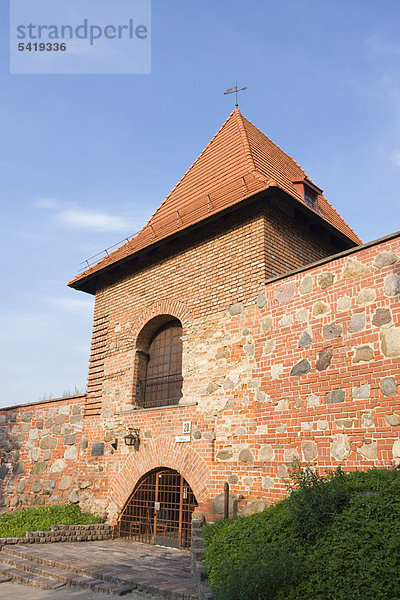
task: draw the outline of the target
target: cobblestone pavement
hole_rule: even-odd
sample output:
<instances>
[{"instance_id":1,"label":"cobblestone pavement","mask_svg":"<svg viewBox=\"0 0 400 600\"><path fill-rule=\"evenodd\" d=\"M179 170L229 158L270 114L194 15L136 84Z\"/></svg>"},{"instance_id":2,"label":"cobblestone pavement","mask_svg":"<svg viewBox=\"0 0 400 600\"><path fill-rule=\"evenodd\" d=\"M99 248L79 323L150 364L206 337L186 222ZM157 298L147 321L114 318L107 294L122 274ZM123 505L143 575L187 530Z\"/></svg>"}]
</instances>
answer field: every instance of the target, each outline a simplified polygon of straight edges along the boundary
<instances>
[{"instance_id":1,"label":"cobblestone pavement","mask_svg":"<svg viewBox=\"0 0 400 600\"><path fill-rule=\"evenodd\" d=\"M160 593L166 598L170 591L174 597L188 598L196 595L197 591L191 572L190 552L159 546L150 545L119 539L102 541L90 542L34 544L19 545L14 547L26 557L35 558L58 567L100 578L105 578L109 581L121 582L140 591L156 595ZM70 596L56 595L60 593L68 593L66 589L55 592L40 592L48 595L38 596L38 598L92 598L91 592L78 592L82 595L74 596L75 590L69 592ZM0 597L3 598L5 586L10 584L5 583L0 585ZM37 598L33 594L24 598ZM92 596L97 599L98 593Z\"/></svg>"},{"instance_id":2,"label":"cobblestone pavement","mask_svg":"<svg viewBox=\"0 0 400 600\"><path fill-rule=\"evenodd\" d=\"M55 590L44 590L15 583L2 583L0 586L0 596L1 600L110 600L114 597L101 593L95 593L88 590L82 590L66 587ZM162 600L162 596L136 591L122 597L125 600Z\"/></svg>"}]
</instances>

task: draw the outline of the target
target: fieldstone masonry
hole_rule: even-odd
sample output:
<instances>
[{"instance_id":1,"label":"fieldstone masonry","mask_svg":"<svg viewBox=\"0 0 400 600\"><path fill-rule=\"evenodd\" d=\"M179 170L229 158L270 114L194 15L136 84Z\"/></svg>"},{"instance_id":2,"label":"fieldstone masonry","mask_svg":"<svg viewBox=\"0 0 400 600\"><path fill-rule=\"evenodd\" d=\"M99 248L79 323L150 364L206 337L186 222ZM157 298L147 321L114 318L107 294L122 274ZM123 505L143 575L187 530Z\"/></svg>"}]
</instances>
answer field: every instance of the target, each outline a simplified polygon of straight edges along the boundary
<instances>
[{"instance_id":1,"label":"fieldstone masonry","mask_svg":"<svg viewBox=\"0 0 400 600\"><path fill-rule=\"evenodd\" d=\"M397 235L276 279L246 295L239 291L229 305L201 312L186 306L187 301L170 299L150 301L143 314L136 317L127 310L107 313L107 334L101 334L105 349L100 415L84 417L85 396L0 410L1 479L1 509L49 503L71 502L115 522L140 477L153 468L164 466L179 470L191 486L199 505L196 511L211 519L220 516L222 485L228 480L240 513L252 512L286 495L285 481L291 462L297 457L322 469L343 465L344 470L400 465L400 241ZM160 314L170 314L181 320L183 328L183 396L178 406L147 410L136 408L133 364L136 354L136 341L146 321ZM137 453L122 442L129 426L141 429L141 445ZM186 421L191 421L190 443L176 441ZM104 454L92 455L92 444L104 444ZM114 302L124 305L124 295L119 291ZM99 307L108 291L100 292Z\"/></svg>"},{"instance_id":2,"label":"fieldstone masonry","mask_svg":"<svg viewBox=\"0 0 400 600\"><path fill-rule=\"evenodd\" d=\"M96 501L80 487L80 472L86 469L90 473L90 466L80 463L77 470L77 461L82 440L84 396L30 405L30 411L23 406L10 409L3 409L0 414L0 435L1 443L0 456L1 460L0 477L1 482L0 509L9 508L13 509L33 505L41 505L51 503L81 502L89 510L93 509L99 514L104 511ZM93 489L93 480L89 485Z\"/></svg>"}]
</instances>

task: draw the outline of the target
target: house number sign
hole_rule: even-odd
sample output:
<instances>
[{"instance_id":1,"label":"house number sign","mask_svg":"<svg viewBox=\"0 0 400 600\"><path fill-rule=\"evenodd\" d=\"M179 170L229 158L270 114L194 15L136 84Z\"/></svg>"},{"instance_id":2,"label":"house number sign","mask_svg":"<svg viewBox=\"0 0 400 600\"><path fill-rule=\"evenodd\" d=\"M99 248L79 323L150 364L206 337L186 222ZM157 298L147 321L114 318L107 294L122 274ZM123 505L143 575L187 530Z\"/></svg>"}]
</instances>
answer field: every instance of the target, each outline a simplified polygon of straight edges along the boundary
<instances>
[{"instance_id":1,"label":"house number sign","mask_svg":"<svg viewBox=\"0 0 400 600\"><path fill-rule=\"evenodd\" d=\"M189 421L187 422L183 422L183 434L190 434L191 432L191 422Z\"/></svg>"}]
</instances>

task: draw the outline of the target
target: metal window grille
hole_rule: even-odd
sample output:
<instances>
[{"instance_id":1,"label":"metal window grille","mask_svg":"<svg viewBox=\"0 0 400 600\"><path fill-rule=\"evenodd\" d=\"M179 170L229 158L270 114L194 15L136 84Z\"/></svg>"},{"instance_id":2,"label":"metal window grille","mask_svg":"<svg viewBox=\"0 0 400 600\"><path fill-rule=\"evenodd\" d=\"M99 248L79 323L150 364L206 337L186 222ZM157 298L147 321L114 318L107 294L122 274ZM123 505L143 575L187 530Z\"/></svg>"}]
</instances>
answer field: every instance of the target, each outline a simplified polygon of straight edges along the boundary
<instances>
[{"instance_id":1,"label":"metal window grille","mask_svg":"<svg viewBox=\"0 0 400 600\"><path fill-rule=\"evenodd\" d=\"M138 390L138 404L143 407L156 407L177 404L182 396L182 328L179 321L174 321L167 324L156 333L151 342L149 348L149 358L147 368L146 377L139 381Z\"/></svg>"},{"instance_id":2,"label":"metal window grille","mask_svg":"<svg viewBox=\"0 0 400 600\"><path fill-rule=\"evenodd\" d=\"M150 407L165 406L177 404L182 396L182 387L183 379L181 373L175 373L175 374L159 377L147 378L139 382L138 404L143 407Z\"/></svg>"}]
</instances>

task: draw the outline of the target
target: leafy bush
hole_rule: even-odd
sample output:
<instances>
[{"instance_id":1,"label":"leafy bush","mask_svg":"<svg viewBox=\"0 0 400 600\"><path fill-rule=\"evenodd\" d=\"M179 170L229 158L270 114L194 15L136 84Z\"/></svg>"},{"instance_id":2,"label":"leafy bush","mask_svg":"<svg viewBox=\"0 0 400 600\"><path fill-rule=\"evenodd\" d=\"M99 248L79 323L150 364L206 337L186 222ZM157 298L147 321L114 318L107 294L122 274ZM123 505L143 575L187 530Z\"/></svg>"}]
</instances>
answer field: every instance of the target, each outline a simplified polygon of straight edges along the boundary
<instances>
[{"instance_id":1,"label":"leafy bush","mask_svg":"<svg viewBox=\"0 0 400 600\"><path fill-rule=\"evenodd\" d=\"M292 473L292 481L288 484L290 496L258 514L233 520L224 520L205 528L206 549L203 559L209 570L209 582L219 600L384 600L400 598L400 472L396 470L379 470L345 473L340 469L320 475L295 463Z\"/></svg>"},{"instance_id":2,"label":"leafy bush","mask_svg":"<svg viewBox=\"0 0 400 600\"><path fill-rule=\"evenodd\" d=\"M204 560L209 570L209 580L218 600L271 600L275 598L278 591L296 582L301 576L303 570L302 563L302 549L293 526L288 517L288 501L284 500L261 513L232 520L224 520L205 528L206 549Z\"/></svg>"},{"instance_id":3,"label":"leafy bush","mask_svg":"<svg viewBox=\"0 0 400 600\"><path fill-rule=\"evenodd\" d=\"M291 482L287 482L287 487L289 494L288 502L289 516L300 537L307 541L312 542L325 526L331 522L335 515L341 512L349 502L350 492L346 485L345 473L339 467L334 471L327 471L323 476L307 465L303 469L299 461L294 461L290 474Z\"/></svg>"},{"instance_id":4,"label":"leafy bush","mask_svg":"<svg viewBox=\"0 0 400 600\"><path fill-rule=\"evenodd\" d=\"M25 535L26 531L45 531L50 530L52 524L89 524L102 522L102 519L93 515L86 513L82 513L80 509L77 505L51 505L53 506L35 507L11 512L0 515L0 537L20 537Z\"/></svg>"},{"instance_id":5,"label":"leafy bush","mask_svg":"<svg viewBox=\"0 0 400 600\"><path fill-rule=\"evenodd\" d=\"M348 507L339 515L332 522L318 538L307 559L307 577L302 579L286 596L288 600L302 600L308 598L315 600L384 600L400 598L400 499L385 490L377 495L373 494L364 495L356 494L351 498Z\"/></svg>"},{"instance_id":6,"label":"leafy bush","mask_svg":"<svg viewBox=\"0 0 400 600\"><path fill-rule=\"evenodd\" d=\"M232 566L229 560L224 561L220 567L218 576L213 587L217 598L248 600L274 600L278 591L297 581L302 570L301 562L295 555L280 550L272 546L267 549L270 553L262 559L255 549L248 554L240 566L240 571L236 568L232 573Z\"/></svg>"}]
</instances>

